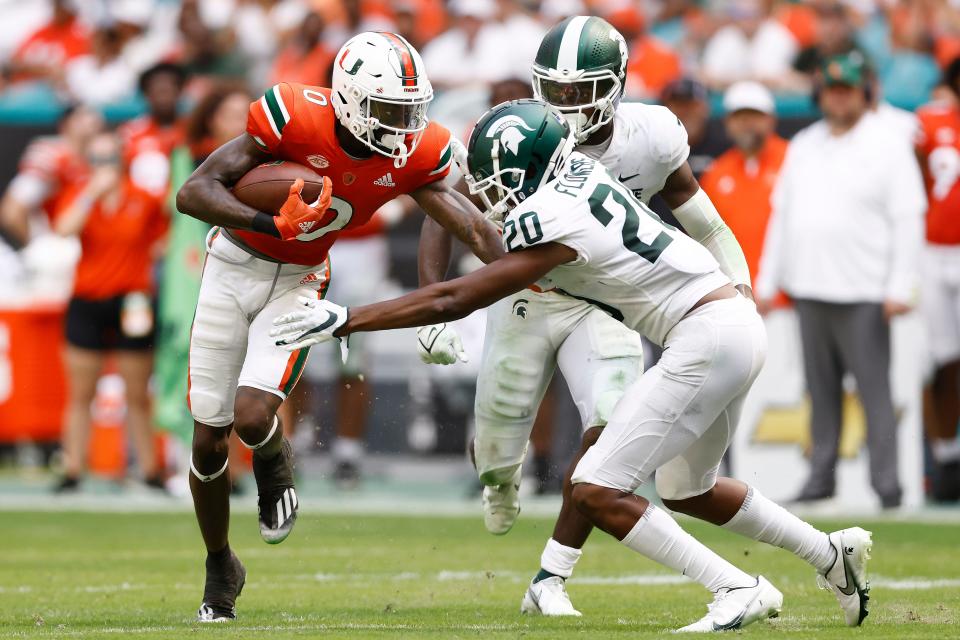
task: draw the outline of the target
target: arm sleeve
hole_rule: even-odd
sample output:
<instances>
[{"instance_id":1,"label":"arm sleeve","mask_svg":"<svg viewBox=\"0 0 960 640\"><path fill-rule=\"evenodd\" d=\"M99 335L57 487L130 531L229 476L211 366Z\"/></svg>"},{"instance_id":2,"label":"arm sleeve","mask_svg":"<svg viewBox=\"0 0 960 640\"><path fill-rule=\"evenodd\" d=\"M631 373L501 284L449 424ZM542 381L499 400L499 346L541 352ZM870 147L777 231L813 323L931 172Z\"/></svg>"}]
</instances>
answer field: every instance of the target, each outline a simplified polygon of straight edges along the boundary
<instances>
[{"instance_id":1,"label":"arm sleeve","mask_svg":"<svg viewBox=\"0 0 960 640\"><path fill-rule=\"evenodd\" d=\"M722 272L730 278L735 285L751 285L751 279L745 256L735 236L723 220L705 191L701 188L687 201L672 211L674 215L690 236L708 249L719 264Z\"/></svg>"},{"instance_id":2,"label":"arm sleeve","mask_svg":"<svg viewBox=\"0 0 960 640\"><path fill-rule=\"evenodd\" d=\"M923 241L924 219L927 203L922 177L915 157L907 147L895 151L888 156L896 159L891 165L891 172L887 180L888 206L893 244L890 255L891 261L886 288L886 299L909 304L914 300L919 284L918 264Z\"/></svg>"},{"instance_id":3,"label":"arm sleeve","mask_svg":"<svg viewBox=\"0 0 960 640\"><path fill-rule=\"evenodd\" d=\"M246 131L260 147L269 153L276 153L283 141L284 132L288 134L287 127L290 123L292 118L294 105L294 89L287 83L280 83L268 89L261 98L251 103L249 108Z\"/></svg>"}]
</instances>

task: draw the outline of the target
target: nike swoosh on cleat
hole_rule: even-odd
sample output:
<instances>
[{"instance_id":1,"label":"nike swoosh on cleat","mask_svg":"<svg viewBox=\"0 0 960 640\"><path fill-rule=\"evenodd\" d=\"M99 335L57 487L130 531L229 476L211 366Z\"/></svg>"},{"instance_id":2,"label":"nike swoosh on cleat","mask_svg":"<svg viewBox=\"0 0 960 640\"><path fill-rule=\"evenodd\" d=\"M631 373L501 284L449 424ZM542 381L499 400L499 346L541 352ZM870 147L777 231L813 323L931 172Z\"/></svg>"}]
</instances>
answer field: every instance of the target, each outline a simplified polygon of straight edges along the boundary
<instances>
[{"instance_id":1,"label":"nike swoosh on cleat","mask_svg":"<svg viewBox=\"0 0 960 640\"><path fill-rule=\"evenodd\" d=\"M745 608L738 616L729 622L721 625L715 622L713 624L713 631L722 631L735 630L740 628L743 619L746 612Z\"/></svg>"},{"instance_id":2,"label":"nike swoosh on cleat","mask_svg":"<svg viewBox=\"0 0 960 640\"><path fill-rule=\"evenodd\" d=\"M852 596L858 589L855 578L854 577L847 562L846 557L844 557L843 561L846 583L844 587L837 587L841 594L848 596Z\"/></svg>"}]
</instances>

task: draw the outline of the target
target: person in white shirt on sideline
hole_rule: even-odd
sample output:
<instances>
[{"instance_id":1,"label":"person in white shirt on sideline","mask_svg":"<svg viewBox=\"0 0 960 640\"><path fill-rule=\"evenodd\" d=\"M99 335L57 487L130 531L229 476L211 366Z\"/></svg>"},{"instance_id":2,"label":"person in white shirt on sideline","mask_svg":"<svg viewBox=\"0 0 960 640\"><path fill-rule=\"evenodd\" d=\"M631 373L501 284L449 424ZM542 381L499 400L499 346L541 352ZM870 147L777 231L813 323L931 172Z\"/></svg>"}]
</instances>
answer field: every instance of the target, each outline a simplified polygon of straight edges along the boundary
<instances>
[{"instance_id":1,"label":"person in white shirt on sideline","mask_svg":"<svg viewBox=\"0 0 960 640\"><path fill-rule=\"evenodd\" d=\"M916 287L926 199L919 166L906 139L871 109L870 70L861 53L853 52L825 60L815 96L824 118L797 134L790 144L772 199L773 211L756 285L760 309L767 308L779 287L794 299L799 319L807 387L812 401L812 449L810 475L797 500L808 501L833 497L842 417L843 377L846 371L854 376L867 418L871 484L886 509L900 504L901 492L897 469L896 422L889 383L891 318L910 311Z\"/></svg>"}]
</instances>

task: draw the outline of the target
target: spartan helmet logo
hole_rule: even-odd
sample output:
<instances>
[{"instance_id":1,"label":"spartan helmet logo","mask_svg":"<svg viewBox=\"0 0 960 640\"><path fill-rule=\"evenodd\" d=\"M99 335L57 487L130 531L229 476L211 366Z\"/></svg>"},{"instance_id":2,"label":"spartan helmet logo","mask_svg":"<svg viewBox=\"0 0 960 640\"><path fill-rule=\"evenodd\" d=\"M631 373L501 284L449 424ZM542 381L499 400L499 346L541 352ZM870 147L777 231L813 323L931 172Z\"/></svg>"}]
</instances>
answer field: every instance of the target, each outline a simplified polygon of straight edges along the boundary
<instances>
[{"instance_id":1,"label":"spartan helmet logo","mask_svg":"<svg viewBox=\"0 0 960 640\"><path fill-rule=\"evenodd\" d=\"M499 134L499 139L501 146L515 155L518 155L520 143L524 140L524 136L520 129L532 132L535 130L527 125L520 117L513 115L508 115L494 122L487 130L486 137L491 138L496 138Z\"/></svg>"}]
</instances>

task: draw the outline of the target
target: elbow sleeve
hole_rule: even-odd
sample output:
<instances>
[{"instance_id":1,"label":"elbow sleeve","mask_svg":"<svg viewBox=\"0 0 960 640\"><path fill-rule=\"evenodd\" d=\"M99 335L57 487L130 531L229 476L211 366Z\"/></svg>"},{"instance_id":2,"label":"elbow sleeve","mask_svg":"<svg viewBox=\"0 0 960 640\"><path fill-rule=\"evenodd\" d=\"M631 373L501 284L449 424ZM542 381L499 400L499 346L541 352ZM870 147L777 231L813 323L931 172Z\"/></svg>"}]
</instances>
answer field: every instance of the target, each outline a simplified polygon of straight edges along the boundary
<instances>
[{"instance_id":1,"label":"elbow sleeve","mask_svg":"<svg viewBox=\"0 0 960 640\"><path fill-rule=\"evenodd\" d=\"M737 285L744 284L750 286L751 280L745 256L736 238L720 216L712 201L701 188L688 200L673 211L674 215L691 237L707 248L719 264L722 271Z\"/></svg>"}]
</instances>

